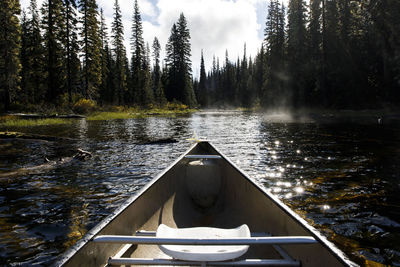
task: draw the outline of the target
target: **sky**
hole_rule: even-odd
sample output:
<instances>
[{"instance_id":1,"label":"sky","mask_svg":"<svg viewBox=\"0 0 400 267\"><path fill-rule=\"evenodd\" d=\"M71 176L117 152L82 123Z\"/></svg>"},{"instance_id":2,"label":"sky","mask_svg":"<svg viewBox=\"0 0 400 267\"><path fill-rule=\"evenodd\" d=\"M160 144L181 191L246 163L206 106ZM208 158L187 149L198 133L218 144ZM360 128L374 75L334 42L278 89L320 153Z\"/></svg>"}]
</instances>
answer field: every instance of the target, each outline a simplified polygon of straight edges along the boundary
<instances>
[{"instance_id":1,"label":"sky","mask_svg":"<svg viewBox=\"0 0 400 267\"><path fill-rule=\"evenodd\" d=\"M245 43L248 56L254 56L259 48L263 39L268 0L138 0L139 8L142 16L144 40L151 46L155 36L159 39L162 48L161 59L165 58L165 46L171 31L172 24L178 21L180 13L184 14L187 20L191 36L192 60L193 77L198 77L200 70L201 49L203 50L206 72L211 68L213 56L218 57L221 67L225 59L225 53L227 49L230 61L236 61L238 57L242 58ZM119 0L123 18L125 45L130 59L130 40L134 0ZM113 17L114 0L97 0L98 7L103 9L107 25L110 30ZM30 0L21 0L22 8L27 8ZM37 0L39 8L44 0ZM288 0L283 0L286 6Z\"/></svg>"}]
</instances>

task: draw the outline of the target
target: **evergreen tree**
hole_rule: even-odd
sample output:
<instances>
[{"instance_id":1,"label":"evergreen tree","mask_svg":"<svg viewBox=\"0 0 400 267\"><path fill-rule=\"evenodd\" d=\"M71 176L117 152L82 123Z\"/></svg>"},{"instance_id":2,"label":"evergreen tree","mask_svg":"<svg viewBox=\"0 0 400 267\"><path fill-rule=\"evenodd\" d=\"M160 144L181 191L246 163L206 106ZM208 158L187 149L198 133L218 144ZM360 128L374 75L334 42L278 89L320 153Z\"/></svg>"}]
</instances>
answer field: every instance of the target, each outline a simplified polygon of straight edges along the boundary
<instances>
[{"instance_id":1,"label":"evergreen tree","mask_svg":"<svg viewBox=\"0 0 400 267\"><path fill-rule=\"evenodd\" d=\"M262 89L265 77L265 52L264 45L262 44L260 49L256 56L254 66L255 70L254 71L254 81L256 100L257 104L261 104L262 93Z\"/></svg>"},{"instance_id":2,"label":"evergreen tree","mask_svg":"<svg viewBox=\"0 0 400 267\"><path fill-rule=\"evenodd\" d=\"M175 22L172 26L170 35L168 41L166 45L166 60L165 58L166 66L166 70L163 72L169 74L164 78L165 83L166 95L168 101L178 100L179 94L179 88L177 87L178 65L179 60L178 55L177 48L179 44L178 41L178 33L177 28Z\"/></svg>"},{"instance_id":3,"label":"evergreen tree","mask_svg":"<svg viewBox=\"0 0 400 267\"><path fill-rule=\"evenodd\" d=\"M381 0L379 1L365 1L363 5L366 10L363 16L367 16L367 22L369 26L366 40L373 40L373 43L368 41L369 46L364 48L369 52L364 54L372 59L369 63L370 73L368 79L372 90L371 94L375 97L374 102L381 101L379 102L400 103L400 33L400 18L399 14L400 10L400 2L395 0Z\"/></svg>"},{"instance_id":4,"label":"evergreen tree","mask_svg":"<svg viewBox=\"0 0 400 267\"><path fill-rule=\"evenodd\" d=\"M112 68L114 99L114 103L121 105L125 104L124 96L127 90L127 68L126 51L123 42L124 41L123 34L123 28L121 11L117 0L115 0L114 9L114 19L112 25L112 41L113 49L114 65Z\"/></svg>"},{"instance_id":5,"label":"evergreen tree","mask_svg":"<svg viewBox=\"0 0 400 267\"><path fill-rule=\"evenodd\" d=\"M21 61L22 70L21 71L21 99L23 103L30 104L36 104L41 103L44 99L44 71L43 67L44 63L44 51L42 45L42 38L40 30L40 23L36 0L31 0L28 10L30 18L22 16L22 19L26 21L22 23L22 38Z\"/></svg>"},{"instance_id":6,"label":"evergreen tree","mask_svg":"<svg viewBox=\"0 0 400 267\"><path fill-rule=\"evenodd\" d=\"M235 69L233 65L229 60L229 57L228 52L226 49L225 56L225 64L223 68L223 74L221 74L222 77L220 93L221 99L225 101L228 105L235 105L237 92L236 73Z\"/></svg>"},{"instance_id":7,"label":"evergreen tree","mask_svg":"<svg viewBox=\"0 0 400 267\"><path fill-rule=\"evenodd\" d=\"M339 22L338 17L339 17L337 8L336 1L328 0L323 0L324 7L323 10L323 57L324 76L324 102L325 107L333 107L335 104L334 91L341 85L336 81L340 80L338 78L337 66L341 65L340 64L340 60L337 54L339 50Z\"/></svg>"},{"instance_id":8,"label":"evergreen tree","mask_svg":"<svg viewBox=\"0 0 400 267\"><path fill-rule=\"evenodd\" d=\"M65 84L65 72L64 55L63 38L65 29L65 25L62 13L63 6L61 0L47 0L42 7L42 26L44 33L45 63L45 78L47 82L46 89L46 101L49 103L54 103L54 100L58 98L64 92Z\"/></svg>"},{"instance_id":9,"label":"evergreen tree","mask_svg":"<svg viewBox=\"0 0 400 267\"><path fill-rule=\"evenodd\" d=\"M265 63L264 70L265 68L264 80L261 91L261 104L266 107L274 107L287 105L287 101L288 93L286 87L287 82L286 65L286 60L285 56L286 52L285 35L285 8L276 0L271 0L269 4L265 31L264 29Z\"/></svg>"},{"instance_id":10,"label":"evergreen tree","mask_svg":"<svg viewBox=\"0 0 400 267\"><path fill-rule=\"evenodd\" d=\"M80 84L80 62L78 54L79 54L79 46L77 32L77 26L78 22L76 12L76 8L77 8L75 0L64 0L64 9L63 9L65 24L65 38L64 43L65 51L66 73L66 86L68 94L68 98L70 105L72 102L72 93L75 92L76 93Z\"/></svg>"},{"instance_id":11,"label":"evergreen tree","mask_svg":"<svg viewBox=\"0 0 400 267\"><path fill-rule=\"evenodd\" d=\"M178 85L182 89L181 100L184 104L191 106L195 106L197 104L196 97L192 85L192 77L191 58L190 60L191 54L190 33L188 28L186 19L183 13L181 13L177 23L178 38L179 44L177 48L178 52L179 61L178 66L179 70L178 71L179 75L178 76L179 80Z\"/></svg>"},{"instance_id":12,"label":"evergreen tree","mask_svg":"<svg viewBox=\"0 0 400 267\"><path fill-rule=\"evenodd\" d=\"M82 46L81 44L83 63L83 71L82 69L84 84L84 96L87 98L98 98L99 86L101 82L101 42L99 34L99 27L97 5L95 0L80 0L79 6L82 16L81 21L82 25L81 32Z\"/></svg>"},{"instance_id":13,"label":"evergreen tree","mask_svg":"<svg viewBox=\"0 0 400 267\"><path fill-rule=\"evenodd\" d=\"M152 76L153 92L155 100L155 103L161 106L165 104L166 102L164 91L162 85L161 77L160 60L160 55L161 47L157 37L155 37L153 41L152 50L153 48L153 54L154 63Z\"/></svg>"},{"instance_id":14,"label":"evergreen tree","mask_svg":"<svg viewBox=\"0 0 400 267\"><path fill-rule=\"evenodd\" d=\"M18 95L18 100L25 104L32 102L31 99L33 95L33 89L30 83L30 77L31 68L29 59L28 54L29 32L29 25L25 10L22 10L21 21L21 44L20 59L21 69L20 73L21 81L21 91Z\"/></svg>"},{"instance_id":15,"label":"evergreen tree","mask_svg":"<svg viewBox=\"0 0 400 267\"><path fill-rule=\"evenodd\" d=\"M238 103L242 106L244 107L248 107L250 106L253 99L252 98L252 93L250 90L248 81L249 77L249 68L252 66L249 66L246 53L246 44L244 44L244 49L243 58L241 62L239 62L239 60L237 65L239 76L238 74L239 88L237 98Z\"/></svg>"},{"instance_id":16,"label":"evergreen tree","mask_svg":"<svg viewBox=\"0 0 400 267\"><path fill-rule=\"evenodd\" d=\"M209 105L209 94L206 82L206 75L205 68L204 64L203 51L201 51L201 55L200 72L200 76L197 93L199 104L203 107L205 107Z\"/></svg>"},{"instance_id":17,"label":"evergreen tree","mask_svg":"<svg viewBox=\"0 0 400 267\"><path fill-rule=\"evenodd\" d=\"M112 103L113 96L112 91L110 79L112 74L110 73L112 61L111 52L109 46L109 42L108 38L107 29L103 12L103 9L100 9L100 32L99 34L101 42L101 80L99 88L100 100L101 104L108 103Z\"/></svg>"},{"instance_id":18,"label":"evergreen tree","mask_svg":"<svg viewBox=\"0 0 400 267\"><path fill-rule=\"evenodd\" d=\"M152 95L150 83L150 77L148 65L146 61L146 49L144 44L143 35L142 22L138 4L137 0L135 0L134 5L134 10L132 26L131 49L132 54L131 65L132 87L130 90L130 102L135 102L142 105L149 105L152 101Z\"/></svg>"},{"instance_id":19,"label":"evergreen tree","mask_svg":"<svg viewBox=\"0 0 400 267\"><path fill-rule=\"evenodd\" d=\"M195 106L197 103L192 84L191 54L190 35L189 28L188 30L186 19L182 12L177 23L173 24L166 48L167 57L166 60L168 75L168 80L166 89L167 99L171 101L176 100L190 106Z\"/></svg>"},{"instance_id":20,"label":"evergreen tree","mask_svg":"<svg viewBox=\"0 0 400 267\"><path fill-rule=\"evenodd\" d=\"M321 102L321 96L320 96L322 88L322 53L321 49L322 39L322 25L321 21L322 17L322 0L311 0L310 3L308 33L309 46L308 47L310 56L308 62L309 66L308 70L311 75L310 76L309 82L308 86L312 87L310 91L315 93L310 95L313 104L318 106Z\"/></svg>"},{"instance_id":21,"label":"evergreen tree","mask_svg":"<svg viewBox=\"0 0 400 267\"><path fill-rule=\"evenodd\" d=\"M17 0L2 0L0 3L0 58L0 96L1 102L5 111L8 111L10 107L11 99L15 97L19 88L20 74L20 69L21 69L19 56L21 36L21 26L18 17L21 11L19 1Z\"/></svg>"},{"instance_id":22,"label":"evergreen tree","mask_svg":"<svg viewBox=\"0 0 400 267\"><path fill-rule=\"evenodd\" d=\"M306 65L303 59L307 58L306 47L307 42L306 25L306 12L304 0L290 0L288 8L288 46L287 50L288 56L288 63L290 82L289 87L293 97L293 103L295 107L300 107L305 105L305 101L308 94L305 90L306 84L305 80L306 70Z\"/></svg>"}]
</instances>

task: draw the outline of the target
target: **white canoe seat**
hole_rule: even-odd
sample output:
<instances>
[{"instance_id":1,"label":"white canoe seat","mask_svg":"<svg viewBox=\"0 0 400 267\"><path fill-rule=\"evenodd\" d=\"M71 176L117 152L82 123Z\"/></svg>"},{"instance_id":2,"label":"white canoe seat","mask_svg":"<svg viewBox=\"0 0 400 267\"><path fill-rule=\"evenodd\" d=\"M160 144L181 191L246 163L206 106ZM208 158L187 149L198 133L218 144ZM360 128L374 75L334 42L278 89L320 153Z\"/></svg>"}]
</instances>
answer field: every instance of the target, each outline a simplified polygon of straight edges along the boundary
<instances>
[{"instance_id":1,"label":"white canoe seat","mask_svg":"<svg viewBox=\"0 0 400 267\"><path fill-rule=\"evenodd\" d=\"M159 248L167 255L173 258L181 260L206 262L213 261L222 261L234 259L239 257L246 253L249 247L248 245L159 245ZM205 239L243 238L250 238L251 234L247 224L233 229L226 229L206 227L180 228L171 228L163 224L160 224L156 232L156 238L176 238Z\"/></svg>"}]
</instances>

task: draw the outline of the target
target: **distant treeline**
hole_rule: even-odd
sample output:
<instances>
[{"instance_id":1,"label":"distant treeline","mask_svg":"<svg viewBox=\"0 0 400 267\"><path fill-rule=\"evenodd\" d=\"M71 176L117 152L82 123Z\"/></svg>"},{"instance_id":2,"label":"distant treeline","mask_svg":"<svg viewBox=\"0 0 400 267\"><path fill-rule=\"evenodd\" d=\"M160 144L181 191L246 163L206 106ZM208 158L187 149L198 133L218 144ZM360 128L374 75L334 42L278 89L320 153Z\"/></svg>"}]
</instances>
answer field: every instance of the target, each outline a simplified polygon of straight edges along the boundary
<instances>
[{"instance_id":1,"label":"distant treeline","mask_svg":"<svg viewBox=\"0 0 400 267\"><path fill-rule=\"evenodd\" d=\"M21 12L19 0L1 0L0 8L0 108L7 111L14 108L27 109L39 106L70 106L80 98L92 99L101 105L150 106L154 105L161 106L174 101L190 106L215 107L232 106L273 108L280 107L296 108L309 107L334 108L378 108L386 105L397 106L400 102L400 2L396 0L311 0L307 7L305 0L290 0L287 8L277 0L266 2L268 12L264 33L264 40L255 58L247 57L245 46L243 57L232 63L228 58L228 50L223 62L214 57L212 68L207 75L202 54L199 79L192 78L190 34L185 17L182 13L172 28L166 47L165 64L161 64L160 54L161 46L156 36L151 46L144 42L141 14L136 0L132 17L131 56L129 61L124 44L122 17L119 2L115 0L113 21L111 25L106 25L102 10L97 7L96 0L46 0L39 11L35 0L31 0L29 8ZM107 26L111 26L111 36L108 36Z\"/></svg>"},{"instance_id":2,"label":"distant treeline","mask_svg":"<svg viewBox=\"0 0 400 267\"><path fill-rule=\"evenodd\" d=\"M352 109L367 108L399 107L400 101L400 0L310 0L308 6L304 0L290 0L287 8L277 0L270 0L268 4L268 12L264 33L264 41L257 55L253 58L246 57L246 47L243 57L234 62L228 61L228 50L224 62L214 58L211 71L206 75L203 60L200 70L200 78L194 85L200 105L227 105L247 107L257 105L266 108L286 107L291 108L308 108L313 107L335 109L348 108Z\"/></svg>"}]
</instances>

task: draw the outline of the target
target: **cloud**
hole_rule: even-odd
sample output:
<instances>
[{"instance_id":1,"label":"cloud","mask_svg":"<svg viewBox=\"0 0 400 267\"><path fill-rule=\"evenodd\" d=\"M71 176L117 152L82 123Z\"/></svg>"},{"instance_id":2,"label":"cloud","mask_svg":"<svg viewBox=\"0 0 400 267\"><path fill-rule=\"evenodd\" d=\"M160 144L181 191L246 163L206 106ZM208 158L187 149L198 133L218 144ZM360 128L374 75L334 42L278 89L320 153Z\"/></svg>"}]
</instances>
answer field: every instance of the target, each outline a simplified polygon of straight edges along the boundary
<instances>
[{"instance_id":1,"label":"cloud","mask_svg":"<svg viewBox=\"0 0 400 267\"><path fill-rule=\"evenodd\" d=\"M213 55L220 58L221 65L225 57L225 51L228 50L230 60L235 61L238 56L242 57L244 43L246 43L248 54L254 55L259 47L261 42L258 36L258 31L261 26L257 21L256 9L254 3L257 0L239 0L235 1L217 0L159 0L157 4L159 15L157 20L159 27L160 41L165 45L173 23L176 22L181 12L183 12L188 22L188 26L191 34L193 70L195 77L199 71L201 50L203 49L206 68L211 68Z\"/></svg>"}]
</instances>

